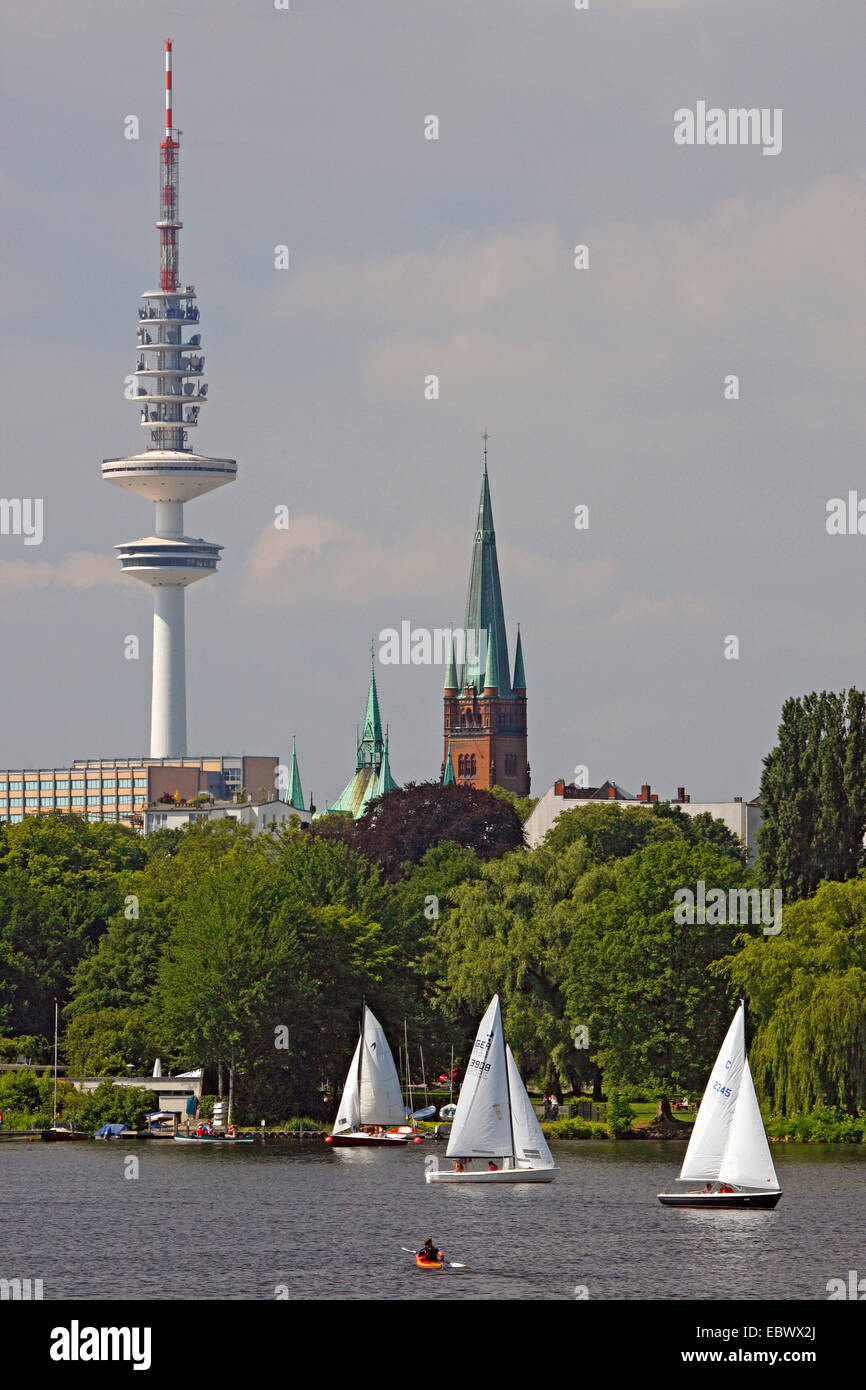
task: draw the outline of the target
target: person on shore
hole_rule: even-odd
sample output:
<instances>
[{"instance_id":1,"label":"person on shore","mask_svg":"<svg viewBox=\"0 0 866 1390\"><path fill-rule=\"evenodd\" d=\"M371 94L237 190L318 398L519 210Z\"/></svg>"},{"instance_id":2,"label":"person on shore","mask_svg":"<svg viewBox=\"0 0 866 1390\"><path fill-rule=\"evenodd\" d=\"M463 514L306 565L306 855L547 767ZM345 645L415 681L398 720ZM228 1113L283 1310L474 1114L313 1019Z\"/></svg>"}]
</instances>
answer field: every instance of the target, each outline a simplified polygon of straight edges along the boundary
<instances>
[{"instance_id":1,"label":"person on shore","mask_svg":"<svg viewBox=\"0 0 866 1390\"><path fill-rule=\"evenodd\" d=\"M428 1237L425 1239L423 1248L417 1252L419 1259L426 1263L436 1264L444 1262L444 1253L436 1247L432 1239Z\"/></svg>"},{"instance_id":2,"label":"person on shore","mask_svg":"<svg viewBox=\"0 0 866 1390\"><path fill-rule=\"evenodd\" d=\"M499 1171L497 1164L490 1160L488 1164L488 1171Z\"/></svg>"}]
</instances>

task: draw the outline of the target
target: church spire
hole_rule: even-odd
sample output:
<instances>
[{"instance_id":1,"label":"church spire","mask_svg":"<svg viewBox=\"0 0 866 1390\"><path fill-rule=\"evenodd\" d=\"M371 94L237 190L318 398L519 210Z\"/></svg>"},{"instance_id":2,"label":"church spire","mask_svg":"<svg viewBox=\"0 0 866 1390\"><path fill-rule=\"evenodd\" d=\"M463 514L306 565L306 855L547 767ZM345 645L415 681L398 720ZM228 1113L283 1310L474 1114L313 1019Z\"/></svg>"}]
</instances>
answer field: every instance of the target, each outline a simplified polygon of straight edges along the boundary
<instances>
[{"instance_id":1,"label":"church spire","mask_svg":"<svg viewBox=\"0 0 866 1390\"><path fill-rule=\"evenodd\" d=\"M358 769L365 765L378 766L381 761L384 744L375 675L373 644L371 642L371 673L362 735L358 747Z\"/></svg>"},{"instance_id":2,"label":"church spire","mask_svg":"<svg viewBox=\"0 0 866 1390\"><path fill-rule=\"evenodd\" d=\"M304 802L296 750L295 738L293 735L292 748L292 758L289 782L284 797L285 803L299 810L305 810Z\"/></svg>"},{"instance_id":3,"label":"church spire","mask_svg":"<svg viewBox=\"0 0 866 1390\"><path fill-rule=\"evenodd\" d=\"M526 687L522 646L522 639L520 629L520 625L518 623L518 630L513 680L512 687L515 693L525 693Z\"/></svg>"},{"instance_id":4,"label":"church spire","mask_svg":"<svg viewBox=\"0 0 866 1390\"><path fill-rule=\"evenodd\" d=\"M458 685L454 655L453 626L451 627L449 638L448 660L447 664L444 687L444 691L457 691Z\"/></svg>"},{"instance_id":5,"label":"church spire","mask_svg":"<svg viewBox=\"0 0 866 1390\"><path fill-rule=\"evenodd\" d=\"M442 783L444 787L452 784L456 781L452 757L451 746L451 739L449 735L446 762Z\"/></svg>"},{"instance_id":6,"label":"church spire","mask_svg":"<svg viewBox=\"0 0 866 1390\"><path fill-rule=\"evenodd\" d=\"M487 433L485 429L484 440L484 457L481 492L471 562L464 629L466 653L460 688L474 687L479 695L483 690L485 674L481 667L481 634L486 631L495 649L494 658L499 680L500 698L511 699L512 695L509 679L509 661L487 466Z\"/></svg>"}]
</instances>

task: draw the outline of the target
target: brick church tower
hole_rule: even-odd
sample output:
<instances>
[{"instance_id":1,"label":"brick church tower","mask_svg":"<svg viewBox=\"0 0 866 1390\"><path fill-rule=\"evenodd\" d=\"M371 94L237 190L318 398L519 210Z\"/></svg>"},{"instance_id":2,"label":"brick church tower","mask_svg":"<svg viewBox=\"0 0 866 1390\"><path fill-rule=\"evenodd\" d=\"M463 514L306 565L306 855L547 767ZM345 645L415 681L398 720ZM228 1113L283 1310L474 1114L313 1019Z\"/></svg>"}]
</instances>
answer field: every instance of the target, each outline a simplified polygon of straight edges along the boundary
<instances>
[{"instance_id":1,"label":"brick church tower","mask_svg":"<svg viewBox=\"0 0 866 1390\"><path fill-rule=\"evenodd\" d=\"M452 642L444 689L444 758L441 775L444 784L455 782L479 788L498 786L520 795L530 794L530 769L527 756L527 700L521 637L518 631L513 674L511 678L487 467L487 436L485 432L484 466L477 524L474 537L464 629Z\"/></svg>"}]
</instances>

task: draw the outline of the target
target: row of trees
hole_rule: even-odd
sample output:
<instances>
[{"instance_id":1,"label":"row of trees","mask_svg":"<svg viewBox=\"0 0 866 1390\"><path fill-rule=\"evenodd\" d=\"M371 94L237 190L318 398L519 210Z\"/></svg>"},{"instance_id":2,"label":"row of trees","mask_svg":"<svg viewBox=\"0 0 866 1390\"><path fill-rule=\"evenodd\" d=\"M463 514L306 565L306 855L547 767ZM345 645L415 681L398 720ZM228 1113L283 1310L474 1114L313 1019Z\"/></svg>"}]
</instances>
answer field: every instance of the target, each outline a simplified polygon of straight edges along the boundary
<instances>
[{"instance_id":1,"label":"row of trees","mask_svg":"<svg viewBox=\"0 0 866 1390\"><path fill-rule=\"evenodd\" d=\"M779 746L766 761L765 783L773 783L757 871L748 868L741 845L718 821L662 806L585 805L562 815L541 847L524 850L520 814L507 796L432 783L388 793L357 822L338 816L256 837L229 820L141 839L125 829L58 815L0 827L0 1034L31 1048L50 1038L55 994L63 1005L63 1054L74 1074L146 1072L157 1054L172 1068L205 1065L244 1118L329 1113L354 1044L361 1002L365 997L395 1041L408 1029L416 1074L421 1047L430 1072L465 1054L480 1013L495 990L500 992L508 1035L524 1075L556 1094L582 1087L668 1099L701 1089L738 994L747 997L755 1079L781 1113L833 1104L853 1114L866 1103L866 878L862 870L863 805L855 780L863 708L852 691L842 707L827 697L786 705ZM762 923L678 922L674 895L684 888L743 890L768 881L781 864L787 875L783 931L766 935ZM835 709L839 735L816 763L810 822L834 843L831 855L815 828L796 854L787 785L791 728L825 727ZM827 811L834 785L846 791L838 827L847 826L848 851L842 856Z\"/></svg>"}]
</instances>

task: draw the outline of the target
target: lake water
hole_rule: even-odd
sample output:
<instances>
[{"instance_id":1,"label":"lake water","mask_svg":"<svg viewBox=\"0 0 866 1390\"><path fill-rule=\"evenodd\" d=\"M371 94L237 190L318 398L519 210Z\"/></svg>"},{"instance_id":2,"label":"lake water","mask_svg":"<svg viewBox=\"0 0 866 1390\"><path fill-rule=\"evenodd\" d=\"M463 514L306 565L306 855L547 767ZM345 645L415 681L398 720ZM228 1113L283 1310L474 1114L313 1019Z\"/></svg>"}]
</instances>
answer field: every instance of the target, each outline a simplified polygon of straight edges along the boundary
<instances>
[{"instance_id":1,"label":"lake water","mask_svg":"<svg viewBox=\"0 0 866 1390\"><path fill-rule=\"evenodd\" d=\"M775 1212L703 1212L662 1209L654 1194L669 1189L681 1163L682 1146L658 1143L561 1143L552 1147L561 1170L554 1184L507 1187L431 1186L424 1182L424 1157L444 1157L444 1146L425 1143L390 1152L333 1150L319 1143L228 1151L160 1143L105 1144L0 1143L0 1277L43 1278L45 1299L272 1299L280 1285L294 1298L436 1299L574 1299L583 1286L589 1299L827 1299L826 1282L856 1269L866 1276L866 1146L777 1146L772 1149L784 1194ZM467 1270L419 1271L400 1246L418 1247L428 1234ZM123 1177L129 1155L140 1160L137 1180Z\"/></svg>"}]
</instances>

